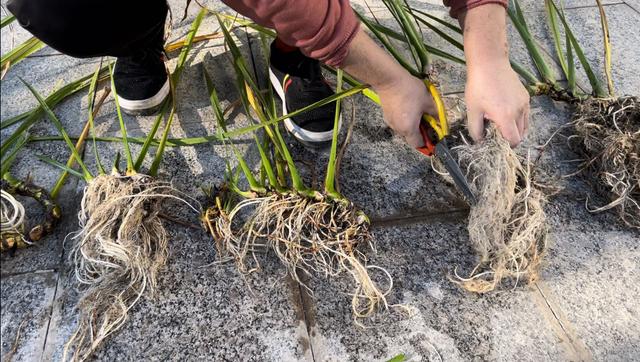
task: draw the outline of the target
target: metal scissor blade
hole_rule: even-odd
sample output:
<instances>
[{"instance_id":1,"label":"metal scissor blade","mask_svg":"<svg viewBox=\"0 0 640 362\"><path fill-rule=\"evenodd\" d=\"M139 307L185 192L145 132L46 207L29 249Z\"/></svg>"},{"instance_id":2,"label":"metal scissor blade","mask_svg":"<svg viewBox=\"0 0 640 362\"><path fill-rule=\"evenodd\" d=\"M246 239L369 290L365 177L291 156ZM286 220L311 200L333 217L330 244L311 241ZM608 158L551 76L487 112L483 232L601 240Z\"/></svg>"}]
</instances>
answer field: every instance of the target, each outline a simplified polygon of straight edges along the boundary
<instances>
[{"instance_id":1,"label":"metal scissor blade","mask_svg":"<svg viewBox=\"0 0 640 362\"><path fill-rule=\"evenodd\" d=\"M435 155L439 158L459 189L470 206L474 206L477 202L477 199L471 190L469 185L458 164L452 156L446 142L446 138L436 144L435 151Z\"/></svg>"}]
</instances>

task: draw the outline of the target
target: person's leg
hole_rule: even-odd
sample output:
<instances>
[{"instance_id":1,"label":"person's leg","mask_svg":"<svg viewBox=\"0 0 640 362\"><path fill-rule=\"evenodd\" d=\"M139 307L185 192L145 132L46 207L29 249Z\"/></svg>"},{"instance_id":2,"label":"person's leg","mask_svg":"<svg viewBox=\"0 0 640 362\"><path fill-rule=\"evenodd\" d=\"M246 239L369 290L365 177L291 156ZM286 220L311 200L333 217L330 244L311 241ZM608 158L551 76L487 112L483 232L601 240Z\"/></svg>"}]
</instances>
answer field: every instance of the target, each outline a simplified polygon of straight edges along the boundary
<instances>
[{"instance_id":1,"label":"person's leg","mask_svg":"<svg viewBox=\"0 0 640 362\"><path fill-rule=\"evenodd\" d=\"M289 113L331 96L334 92L323 77L319 61L307 57L301 53L299 49L286 44L277 38L271 45L270 64L270 78L273 88L282 100L283 114ZM316 109L285 120L284 123L287 130L297 139L306 145L315 146L327 145L332 140L335 111L335 104L332 103Z\"/></svg>"},{"instance_id":2,"label":"person's leg","mask_svg":"<svg viewBox=\"0 0 640 362\"><path fill-rule=\"evenodd\" d=\"M165 0L135 1L113 0L109 1L73 0L10 0L6 5L24 28L53 48L65 54L75 57L118 56L114 72L114 78L121 108L130 113L150 113L156 109L169 93L168 79L162 58L163 46L163 31L168 8Z\"/></svg>"}]
</instances>

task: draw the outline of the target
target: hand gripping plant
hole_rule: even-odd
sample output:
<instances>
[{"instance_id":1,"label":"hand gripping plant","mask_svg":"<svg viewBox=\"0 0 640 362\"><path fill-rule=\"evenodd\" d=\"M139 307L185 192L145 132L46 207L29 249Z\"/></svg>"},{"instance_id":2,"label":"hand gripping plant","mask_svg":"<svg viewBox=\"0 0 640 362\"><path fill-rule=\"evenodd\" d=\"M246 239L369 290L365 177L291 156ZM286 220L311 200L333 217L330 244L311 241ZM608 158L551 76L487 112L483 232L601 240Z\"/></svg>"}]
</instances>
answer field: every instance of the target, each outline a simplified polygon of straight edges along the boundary
<instances>
[{"instance_id":1,"label":"hand gripping plant","mask_svg":"<svg viewBox=\"0 0 640 362\"><path fill-rule=\"evenodd\" d=\"M228 133L216 92L205 71L205 75L214 112L226 139L250 130L264 129L263 140L254 134L257 149L260 155L260 176L255 175L232 143L228 143L235 153L242 171L249 185L249 190L241 190L237 179L229 170L228 187L242 199L236 203L219 195L217 203L203 215L203 221L214 238L221 257L232 257L243 274L257 270L260 266L258 251L273 250L292 278L306 287L299 275L331 277L346 273L352 277L355 285L352 300L353 318L366 318L379 309L388 307L386 297L392 286L391 276L382 268L367 264L364 249L368 247L373 248L368 218L337 190L335 177L339 162L337 156L339 125L340 99L359 92L363 88L354 88L342 92L342 73L338 73L337 94L333 96L282 117L277 117L274 97L271 90L262 91L258 87L224 22L221 18L221 24L237 75L237 83L247 114L254 113L258 120L257 124L241 130ZM285 118L336 101L336 118L324 190L315 190L307 186L302 179L280 130L278 123ZM372 270L381 271L389 280L388 290L381 290L369 275Z\"/></svg>"},{"instance_id":2,"label":"hand gripping plant","mask_svg":"<svg viewBox=\"0 0 640 362\"><path fill-rule=\"evenodd\" d=\"M614 208L618 210L619 217L626 225L640 230L640 103L637 96L615 96L611 70L611 48L607 18L600 0L595 0L598 6L603 35L605 74L607 82L606 90L594 72L567 21L563 10L557 6L553 0L545 0L545 7L550 30L553 38L557 59L567 80L566 88L556 81L557 77L545 61L529 30L519 4L515 0L508 14L524 41L538 71L548 86L550 96L555 99L568 101L575 106L571 125L574 134L569 137L570 144L585 158L578 172L586 175L595 182L594 189L609 200L605 206L593 207L587 197L587 209L592 212L599 212ZM586 73L591 89L591 93L584 93L576 83L576 56ZM557 25L559 19L564 31L564 47L562 41L561 27Z\"/></svg>"},{"instance_id":3,"label":"hand gripping plant","mask_svg":"<svg viewBox=\"0 0 640 362\"><path fill-rule=\"evenodd\" d=\"M505 279L532 281L536 279L541 260L546 248L546 238L545 215L542 208L545 199L542 193L534 187L531 177L531 163L517 154L493 127L488 127L484 141L472 145L463 137L456 137L450 140L458 144L451 149L457 152L459 160L477 200L476 204L471 207L468 224L469 238L480 260L467 277L461 277L455 272L451 279L469 291L482 293L492 291ZM461 44L425 20L429 18L454 29L457 28L437 18L410 8L406 3L395 0L389 0L385 3L402 31L397 32L363 16L361 20L399 62L414 75L424 77L428 74L428 53L459 63L465 62L455 56L429 46L423 42L416 24L424 25L462 48ZM409 46L415 66L405 59L394 45L394 41L399 41ZM438 105L443 103L436 91L431 93ZM517 71L526 72L522 67L514 66Z\"/></svg>"},{"instance_id":4,"label":"hand gripping plant","mask_svg":"<svg viewBox=\"0 0 640 362\"><path fill-rule=\"evenodd\" d=\"M28 86L67 144L81 171L48 159L48 161L87 182L80 206L79 218L80 230L70 235L73 242L70 258L75 265L75 274L82 295L78 303L79 317L76 329L65 347L64 359L85 360L96 350L107 337L122 327L126 321L129 311L143 295L153 293L157 286L157 276L166 262L168 251L168 236L159 215L163 208L163 202L171 199L183 202L199 214L200 209L187 201L188 197L175 189L167 182L156 179L175 112L175 87L180 77L191 43L205 13L201 12L194 22L171 78L172 90L172 101L166 101L142 147L137 159L132 158L126 129L117 99L117 91L111 78L111 84L122 135L122 143L127 165L123 173L119 168L119 155L117 156L110 174L106 173L98 154L94 139L94 153L98 170L97 177L91 174L60 122L44 100L32 87ZM151 144L158 145L148 176L139 172ZM155 142L154 137L170 105L171 109L160 142ZM93 102L89 102L89 124L93 135ZM95 88L100 70L96 70L92 80L91 90Z\"/></svg>"}]
</instances>

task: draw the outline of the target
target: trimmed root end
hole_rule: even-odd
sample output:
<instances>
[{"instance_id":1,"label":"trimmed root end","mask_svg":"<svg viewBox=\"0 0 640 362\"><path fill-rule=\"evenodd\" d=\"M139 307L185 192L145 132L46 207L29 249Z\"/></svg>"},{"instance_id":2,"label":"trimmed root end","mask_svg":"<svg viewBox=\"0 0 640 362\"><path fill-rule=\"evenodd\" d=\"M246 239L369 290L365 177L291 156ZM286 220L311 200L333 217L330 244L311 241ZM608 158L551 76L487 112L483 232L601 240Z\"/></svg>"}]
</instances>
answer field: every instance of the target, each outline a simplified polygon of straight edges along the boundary
<instances>
[{"instance_id":1,"label":"trimmed root end","mask_svg":"<svg viewBox=\"0 0 640 362\"><path fill-rule=\"evenodd\" d=\"M60 220L62 215L60 208L53 200L46 190L27 181L18 181L11 183L6 180L1 180L2 194L2 225L0 251L14 250L27 247L51 233ZM25 228L26 214L23 205L12 195L19 195L29 197L38 202L44 208L44 220L32 227L29 232L25 234Z\"/></svg>"},{"instance_id":2,"label":"trimmed root end","mask_svg":"<svg viewBox=\"0 0 640 362\"><path fill-rule=\"evenodd\" d=\"M595 180L595 191L609 200L608 204L601 206L591 206L587 202L587 208L592 212L599 212L615 208L621 220L627 225L633 228L640 229L640 100L636 97L627 96L615 99L590 99L579 104L572 123L576 134L569 139L578 140L577 145L573 143L575 149L585 157L581 170L588 175L590 179Z\"/></svg>"},{"instance_id":3,"label":"trimmed root end","mask_svg":"<svg viewBox=\"0 0 640 362\"><path fill-rule=\"evenodd\" d=\"M23 205L8 192L4 190L1 190L1 211L0 252L11 250L28 246L29 242L24 237L24 232L25 210Z\"/></svg>"},{"instance_id":4,"label":"trimmed root end","mask_svg":"<svg viewBox=\"0 0 640 362\"><path fill-rule=\"evenodd\" d=\"M355 285L352 301L354 318L364 318L370 316L377 311L388 307L386 297L390 291L392 283L389 273L383 269L366 263L366 257L357 247L366 246L373 247L367 218L350 203L344 201L324 200L315 200L295 194L280 195L273 194L261 198L242 200L228 215L215 209L207 214L217 217L214 221L205 216L205 223L213 226L208 228L216 241L221 256L228 256L234 259L241 273L249 273L256 270L261 266L255 251L272 249L295 281L308 288L300 279L298 273L328 277L336 276L346 272L353 278ZM382 292L371 278L369 272L372 268L382 270L389 280L389 289Z\"/></svg>"},{"instance_id":5,"label":"trimmed root end","mask_svg":"<svg viewBox=\"0 0 640 362\"><path fill-rule=\"evenodd\" d=\"M506 278L515 279L516 285L521 279L530 282L536 280L540 264L546 248L546 219L543 209L545 195L533 186L529 159L521 160L494 128L490 127L484 141L478 144L457 146L461 165L466 168L472 189L478 198L478 202L470 211L468 228L470 240L479 257L480 261L467 278L455 274L451 279L467 290L480 293L492 291Z\"/></svg>"},{"instance_id":6,"label":"trimmed root end","mask_svg":"<svg viewBox=\"0 0 640 362\"><path fill-rule=\"evenodd\" d=\"M119 329L126 321L129 311L146 292L153 293L156 287L158 273L165 264L168 252L168 236L158 215L162 207L162 202L168 198L177 199L186 202L170 184L154 180L150 177L138 174L133 176L98 176L85 189L79 214L80 230L72 236L74 243L70 256L75 266L75 274L82 293L78 304L79 316L77 329L65 346L65 361L70 351L74 360L83 360L89 357L107 337Z\"/></svg>"}]
</instances>

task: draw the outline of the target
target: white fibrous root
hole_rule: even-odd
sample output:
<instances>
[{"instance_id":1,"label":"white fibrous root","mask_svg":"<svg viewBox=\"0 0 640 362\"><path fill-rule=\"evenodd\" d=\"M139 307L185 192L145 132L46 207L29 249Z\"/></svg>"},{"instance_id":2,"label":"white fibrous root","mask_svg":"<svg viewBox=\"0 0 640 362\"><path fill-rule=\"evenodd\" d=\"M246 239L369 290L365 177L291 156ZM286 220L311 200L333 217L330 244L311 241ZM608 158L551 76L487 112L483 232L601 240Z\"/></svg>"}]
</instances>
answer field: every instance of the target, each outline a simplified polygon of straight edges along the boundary
<instances>
[{"instance_id":1,"label":"white fibrous root","mask_svg":"<svg viewBox=\"0 0 640 362\"><path fill-rule=\"evenodd\" d=\"M355 285L352 297L352 310L355 319L370 317L378 310L388 308L386 297L391 291L392 279L389 273L382 268L367 264L367 260L361 249L368 247L374 251L367 217L346 200L315 199L293 193L285 194L274 193L268 196L244 200L238 203L229 214L217 214L217 218L210 223L210 229L222 256L232 256L242 273L249 273L258 269L260 265L257 252L272 249L294 280L309 289L300 278L301 274L330 278L346 273L352 277ZM382 273L388 281L388 287L383 290L373 281L370 274L374 270ZM243 215L249 215L245 220L241 220Z\"/></svg>"},{"instance_id":2,"label":"white fibrous root","mask_svg":"<svg viewBox=\"0 0 640 362\"><path fill-rule=\"evenodd\" d=\"M0 190L1 194L1 232L1 249L2 251L11 249L14 245L21 243L30 244L24 237L25 209L21 202L8 192L4 190Z\"/></svg>"},{"instance_id":3,"label":"white fibrous root","mask_svg":"<svg viewBox=\"0 0 640 362\"><path fill-rule=\"evenodd\" d=\"M164 201L171 199L178 200L188 205L195 211L200 211L186 201L186 197L169 184L141 174L131 176L103 175L93 179L85 189L79 214L80 230L72 235L73 245L70 257L75 267L75 274L82 295L78 303L79 317L77 328L65 347L65 361L70 352L72 360L85 360L96 350L105 339L123 326L131 309L145 293L152 295L156 289L158 275L166 262L168 251L168 236L159 216Z\"/></svg>"},{"instance_id":4,"label":"white fibrous root","mask_svg":"<svg viewBox=\"0 0 640 362\"><path fill-rule=\"evenodd\" d=\"M621 220L630 227L640 230L640 102L637 97L628 96L615 99L589 99L579 104L573 118L572 124L575 132L569 139L576 150L583 155L585 159L581 169L588 177L598 194L608 199L607 204L600 206L594 206L590 196L587 200L587 209L592 212L600 212L611 209L616 209Z\"/></svg>"},{"instance_id":5,"label":"white fibrous root","mask_svg":"<svg viewBox=\"0 0 640 362\"><path fill-rule=\"evenodd\" d=\"M547 246L547 236L546 219L543 207L546 199L542 191L535 187L531 178L531 161L518 156L507 141L503 139L493 125L487 129L486 137L477 144L465 144L455 147L461 164L467 175L470 185L478 200L477 204L471 207L468 225L469 239L479 259L478 263L465 278L456 273L451 279L467 290L480 293L492 291L506 278L513 280L516 286L520 281L532 282L537 279L540 265Z\"/></svg>"}]
</instances>

